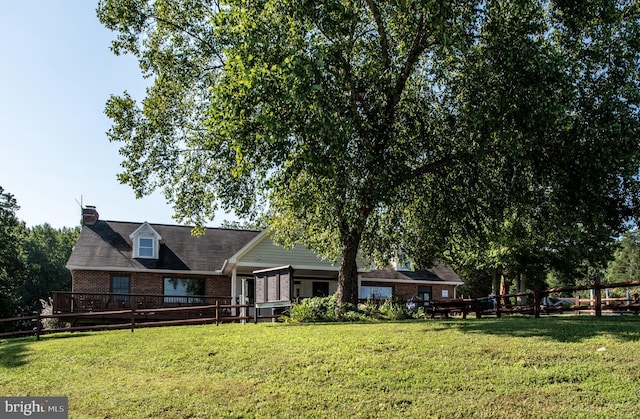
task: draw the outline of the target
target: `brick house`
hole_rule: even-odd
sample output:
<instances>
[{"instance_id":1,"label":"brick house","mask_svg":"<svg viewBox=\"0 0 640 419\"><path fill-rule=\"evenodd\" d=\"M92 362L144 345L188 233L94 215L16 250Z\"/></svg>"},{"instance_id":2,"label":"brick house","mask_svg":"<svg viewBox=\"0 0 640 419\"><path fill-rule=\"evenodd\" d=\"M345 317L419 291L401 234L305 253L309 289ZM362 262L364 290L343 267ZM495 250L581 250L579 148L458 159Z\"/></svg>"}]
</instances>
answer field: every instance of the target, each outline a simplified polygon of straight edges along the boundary
<instances>
[{"instance_id":1,"label":"brick house","mask_svg":"<svg viewBox=\"0 0 640 419\"><path fill-rule=\"evenodd\" d=\"M274 244L265 231L260 231L208 228L203 236L192 236L190 227L185 226L100 220L95 207L85 207L83 211L82 231L67 264L72 274L72 293L118 294L120 299L126 299L126 294L160 296L165 301L189 301L189 296L202 296L224 298L231 302L240 300L241 295L253 302L255 294L254 272L290 265L295 271L291 298L331 295L337 291L338 266L321 259L301 245L287 250ZM365 261L359 262L359 295L361 299L399 297L404 299L419 297L426 300L456 298L456 287L464 283L451 269L441 265L425 271L405 271L393 269L367 270Z\"/></svg>"}]
</instances>

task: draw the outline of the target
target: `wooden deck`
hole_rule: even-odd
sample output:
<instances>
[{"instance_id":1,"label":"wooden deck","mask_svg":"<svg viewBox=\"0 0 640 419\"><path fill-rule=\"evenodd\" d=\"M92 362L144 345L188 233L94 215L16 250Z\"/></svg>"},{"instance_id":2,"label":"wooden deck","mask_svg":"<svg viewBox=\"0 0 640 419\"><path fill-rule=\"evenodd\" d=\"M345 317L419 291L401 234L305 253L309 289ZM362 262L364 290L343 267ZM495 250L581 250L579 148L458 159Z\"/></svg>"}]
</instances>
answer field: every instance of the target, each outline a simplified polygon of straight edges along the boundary
<instances>
[{"instance_id":1,"label":"wooden deck","mask_svg":"<svg viewBox=\"0 0 640 419\"><path fill-rule=\"evenodd\" d=\"M231 305L231 298L227 297L205 296L183 296L136 294L96 293L53 292L53 314L75 314L107 312L121 310L144 310L147 314L149 309L160 310L153 313L155 318L162 317L168 319L184 319L188 312L160 311L165 309L181 307L210 306L214 305L227 306ZM207 316L211 313L194 313L188 315L198 317Z\"/></svg>"}]
</instances>

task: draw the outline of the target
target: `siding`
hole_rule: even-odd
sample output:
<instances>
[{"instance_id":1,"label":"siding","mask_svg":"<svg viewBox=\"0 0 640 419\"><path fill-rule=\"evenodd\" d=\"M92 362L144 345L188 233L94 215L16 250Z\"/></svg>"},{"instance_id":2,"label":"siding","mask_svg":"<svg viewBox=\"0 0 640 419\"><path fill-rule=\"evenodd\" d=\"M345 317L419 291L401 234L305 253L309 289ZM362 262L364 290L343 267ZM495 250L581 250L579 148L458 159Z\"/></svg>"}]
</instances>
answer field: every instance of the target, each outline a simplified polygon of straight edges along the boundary
<instances>
[{"instance_id":1,"label":"siding","mask_svg":"<svg viewBox=\"0 0 640 419\"><path fill-rule=\"evenodd\" d=\"M266 266L273 267L289 265L293 266L294 268L302 266L325 270L338 270L338 265L333 265L330 261L321 259L311 252L308 251L304 245L297 245L291 249L287 249L275 245L268 236L266 236L246 253L239 258L239 265L244 266Z\"/></svg>"}]
</instances>

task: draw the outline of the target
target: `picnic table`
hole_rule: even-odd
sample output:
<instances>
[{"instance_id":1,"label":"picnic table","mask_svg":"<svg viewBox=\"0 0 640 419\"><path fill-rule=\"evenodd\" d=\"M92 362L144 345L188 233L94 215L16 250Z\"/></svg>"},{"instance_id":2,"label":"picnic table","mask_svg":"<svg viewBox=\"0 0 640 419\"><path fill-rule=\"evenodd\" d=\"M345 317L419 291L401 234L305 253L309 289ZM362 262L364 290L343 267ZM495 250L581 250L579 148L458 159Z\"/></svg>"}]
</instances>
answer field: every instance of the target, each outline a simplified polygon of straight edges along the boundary
<instances>
[{"instance_id":1,"label":"picnic table","mask_svg":"<svg viewBox=\"0 0 640 419\"><path fill-rule=\"evenodd\" d=\"M476 317L480 317L481 311L479 308L479 304L476 300L466 299L449 299L445 300L431 300L427 311L431 313L432 320L438 314L443 316L446 318L453 314L461 314L463 318L466 318L467 314L472 311L476 312Z\"/></svg>"}]
</instances>

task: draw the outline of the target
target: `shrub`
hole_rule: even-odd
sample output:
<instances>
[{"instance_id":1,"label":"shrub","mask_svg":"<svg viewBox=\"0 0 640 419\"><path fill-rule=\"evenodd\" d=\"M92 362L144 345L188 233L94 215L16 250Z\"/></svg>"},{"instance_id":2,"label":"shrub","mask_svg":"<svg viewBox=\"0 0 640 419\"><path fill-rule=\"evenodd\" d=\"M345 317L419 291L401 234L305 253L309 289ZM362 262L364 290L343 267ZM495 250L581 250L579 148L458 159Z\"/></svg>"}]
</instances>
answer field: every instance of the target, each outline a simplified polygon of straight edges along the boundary
<instances>
[{"instance_id":1,"label":"shrub","mask_svg":"<svg viewBox=\"0 0 640 419\"><path fill-rule=\"evenodd\" d=\"M378 319L382 317L381 313L380 313L378 305L373 301L368 298L365 302L358 305L358 311L364 316L369 319Z\"/></svg>"},{"instance_id":2,"label":"shrub","mask_svg":"<svg viewBox=\"0 0 640 419\"><path fill-rule=\"evenodd\" d=\"M285 321L299 322L313 322L336 321L338 317L336 299L336 294L328 297L317 297L304 299L299 303L294 303L290 309L289 314L285 319Z\"/></svg>"},{"instance_id":3,"label":"shrub","mask_svg":"<svg viewBox=\"0 0 640 419\"><path fill-rule=\"evenodd\" d=\"M427 318L427 314L424 311L424 307L420 306L413 312L412 317L416 319L425 319Z\"/></svg>"},{"instance_id":4,"label":"shrub","mask_svg":"<svg viewBox=\"0 0 640 419\"><path fill-rule=\"evenodd\" d=\"M369 300L356 306L350 304L346 304L341 306L337 305L337 301L336 294L328 297L318 297L303 299L301 302L293 304L289 311L288 315L282 319L287 322L346 322L376 320L382 319L391 320L401 320L413 318L424 318L424 309L412 310L402 301L398 300L394 301L390 300L386 301L379 306L373 301Z\"/></svg>"},{"instance_id":5,"label":"shrub","mask_svg":"<svg viewBox=\"0 0 640 419\"><path fill-rule=\"evenodd\" d=\"M387 300L380 306L379 311L383 318L390 320L401 320L408 319L412 317L412 313L405 303L391 300Z\"/></svg>"}]
</instances>

